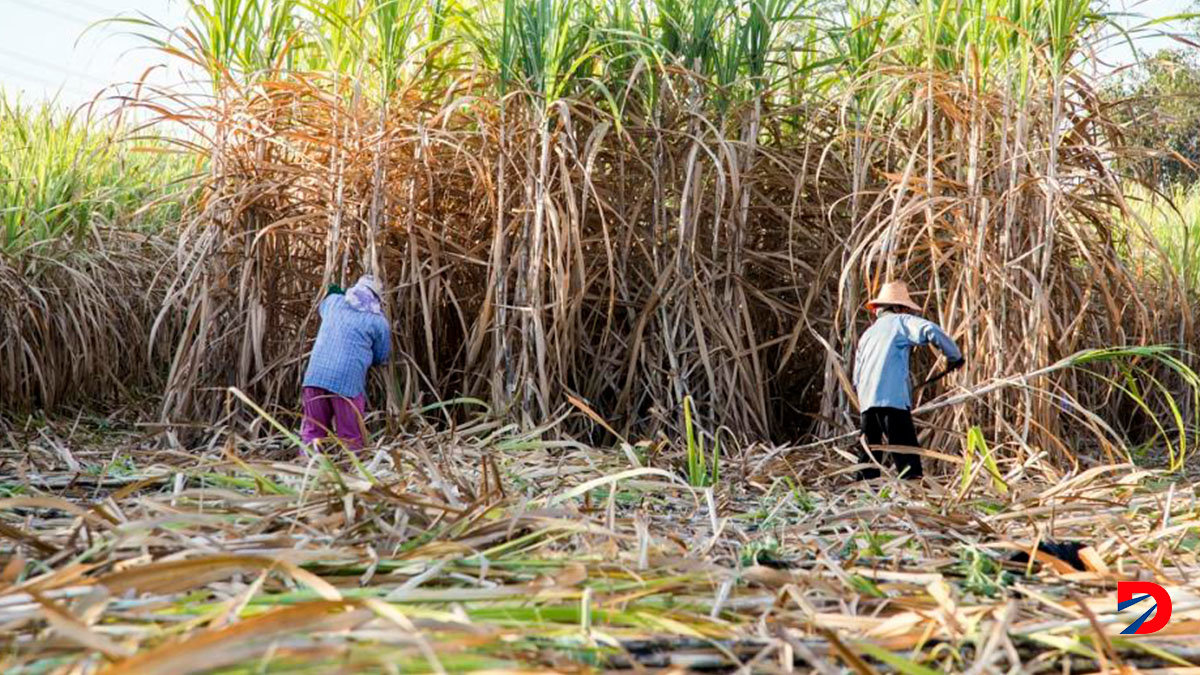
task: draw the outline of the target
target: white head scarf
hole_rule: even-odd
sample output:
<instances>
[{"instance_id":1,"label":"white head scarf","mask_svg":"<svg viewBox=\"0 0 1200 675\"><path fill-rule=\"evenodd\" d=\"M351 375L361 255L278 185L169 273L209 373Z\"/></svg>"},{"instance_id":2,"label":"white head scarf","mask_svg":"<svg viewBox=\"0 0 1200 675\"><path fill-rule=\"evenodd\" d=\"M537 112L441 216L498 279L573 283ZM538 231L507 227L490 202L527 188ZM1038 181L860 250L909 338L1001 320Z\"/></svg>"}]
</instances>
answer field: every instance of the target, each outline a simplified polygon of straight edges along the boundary
<instances>
[{"instance_id":1,"label":"white head scarf","mask_svg":"<svg viewBox=\"0 0 1200 675\"><path fill-rule=\"evenodd\" d=\"M382 287L378 280L372 275L367 274L361 277L351 288L346 291L346 299L348 304L358 311L382 315L381 301Z\"/></svg>"}]
</instances>

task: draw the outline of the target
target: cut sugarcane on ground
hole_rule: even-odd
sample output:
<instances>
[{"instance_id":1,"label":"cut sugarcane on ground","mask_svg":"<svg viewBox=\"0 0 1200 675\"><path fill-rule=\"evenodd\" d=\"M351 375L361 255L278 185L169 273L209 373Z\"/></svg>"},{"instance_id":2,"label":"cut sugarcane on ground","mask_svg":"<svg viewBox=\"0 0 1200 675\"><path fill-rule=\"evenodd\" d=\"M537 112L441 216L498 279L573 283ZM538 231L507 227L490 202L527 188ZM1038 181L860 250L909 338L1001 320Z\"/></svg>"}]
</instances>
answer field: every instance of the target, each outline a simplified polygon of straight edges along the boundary
<instances>
[{"instance_id":1,"label":"cut sugarcane on ground","mask_svg":"<svg viewBox=\"0 0 1200 675\"><path fill-rule=\"evenodd\" d=\"M96 429L96 423L74 420L8 433L0 511L4 558L0 595L4 672L96 672L457 671L476 668L574 670L676 666L730 671L905 672L1085 672L1129 666L1146 669L1200 667L1200 541L1196 483L1127 465L1092 466L1063 474L1034 457L1022 465L1001 460L998 478L977 467L963 477L963 460L942 462L938 479L850 484L837 448L790 453L762 446L725 449L723 478L714 490L690 488L681 478L682 443L590 448L482 420L449 432L426 428L371 447L358 461L337 454L299 461L289 439L247 441L234 429L216 429L206 451L165 450L143 431ZM1154 636L1120 636L1134 615L1115 612L1117 579L1154 580L1169 589L1174 602L1173 622ZM1015 554L1051 540L1079 542L1083 571L1042 552L1019 564ZM775 456L755 473L756 459Z\"/></svg>"}]
</instances>

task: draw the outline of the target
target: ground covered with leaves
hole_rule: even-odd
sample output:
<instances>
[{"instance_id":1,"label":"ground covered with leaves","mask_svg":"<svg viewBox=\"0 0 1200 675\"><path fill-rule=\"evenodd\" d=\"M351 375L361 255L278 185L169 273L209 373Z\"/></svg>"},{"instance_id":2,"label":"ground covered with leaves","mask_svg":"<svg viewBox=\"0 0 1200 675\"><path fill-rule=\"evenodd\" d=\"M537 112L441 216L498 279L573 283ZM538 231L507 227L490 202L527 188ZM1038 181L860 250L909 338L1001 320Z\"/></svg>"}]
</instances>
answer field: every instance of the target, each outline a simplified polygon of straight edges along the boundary
<instances>
[{"instance_id":1,"label":"ground covered with leaves","mask_svg":"<svg viewBox=\"0 0 1200 675\"><path fill-rule=\"evenodd\" d=\"M1010 466L947 456L924 482L850 482L846 461L831 448L729 450L715 489L688 486L681 451L660 443L594 448L482 421L450 431L430 429L379 443L356 459L340 451L302 458L286 439L252 442L224 429L196 450L170 449L148 430L104 430L88 424L44 425L10 431L0 444L0 635L3 672L121 673L266 672L659 669L778 672L1087 672L1131 667L1177 672L1200 665L1200 512L1192 482L1127 465L1083 467L1061 474L1032 461ZM1173 596L1172 621L1154 636L1120 635L1145 608L1116 613L1116 581L1127 579L1157 581ZM1023 555L1046 543L1074 542L1077 556Z\"/></svg>"}]
</instances>

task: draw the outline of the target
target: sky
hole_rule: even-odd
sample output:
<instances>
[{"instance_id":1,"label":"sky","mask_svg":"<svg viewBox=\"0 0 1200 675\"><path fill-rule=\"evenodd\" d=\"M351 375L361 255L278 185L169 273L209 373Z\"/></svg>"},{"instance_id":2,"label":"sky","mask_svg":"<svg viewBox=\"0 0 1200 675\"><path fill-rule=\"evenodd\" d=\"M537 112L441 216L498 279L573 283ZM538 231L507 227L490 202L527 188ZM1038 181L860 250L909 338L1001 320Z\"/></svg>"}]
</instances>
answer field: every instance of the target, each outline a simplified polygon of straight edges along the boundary
<instances>
[{"instance_id":1,"label":"sky","mask_svg":"<svg viewBox=\"0 0 1200 675\"><path fill-rule=\"evenodd\" d=\"M1106 3L1111 11L1122 12L1138 15L1124 20L1123 24L1129 27L1144 23L1148 19L1155 19L1200 11L1200 0L1110 0ZM1190 48L1174 39L1164 36L1152 37L1147 36L1139 41L1139 49L1150 54L1162 48ZM1118 43L1111 46L1101 58L1118 66L1134 61L1134 55L1126 44ZM1195 30L1193 26L1176 23L1167 25L1171 31L1190 34L1195 42Z\"/></svg>"},{"instance_id":2,"label":"sky","mask_svg":"<svg viewBox=\"0 0 1200 675\"><path fill-rule=\"evenodd\" d=\"M89 27L101 20L119 15L135 16L144 13L171 25L183 24L186 4L177 0L0 0L0 86L9 95L18 91L25 103L53 97L61 104L73 107L89 100L106 85L137 80L147 68L165 63L163 55L145 47L145 42L129 33L132 27L113 24ZM152 76L159 82L178 80L181 75L160 70Z\"/></svg>"},{"instance_id":3,"label":"sky","mask_svg":"<svg viewBox=\"0 0 1200 675\"><path fill-rule=\"evenodd\" d=\"M186 3L182 0L0 0L0 88L10 95L18 90L26 103L53 97L63 105L74 107L91 99L97 91L109 84L134 81L147 69L165 63L162 55L145 47L145 43L127 33L131 28L110 24L87 29L99 20L118 15L135 16L145 14L174 27L184 22ZM1188 11L1196 0L1108 0L1111 8L1126 10L1150 17L1161 17ZM1117 43L1102 56L1104 60L1120 64L1132 61L1132 54L1126 46ZM152 80L162 83L180 80L179 71L158 69L152 76ZM1143 49L1180 44L1171 40L1159 38L1142 42Z\"/></svg>"}]
</instances>

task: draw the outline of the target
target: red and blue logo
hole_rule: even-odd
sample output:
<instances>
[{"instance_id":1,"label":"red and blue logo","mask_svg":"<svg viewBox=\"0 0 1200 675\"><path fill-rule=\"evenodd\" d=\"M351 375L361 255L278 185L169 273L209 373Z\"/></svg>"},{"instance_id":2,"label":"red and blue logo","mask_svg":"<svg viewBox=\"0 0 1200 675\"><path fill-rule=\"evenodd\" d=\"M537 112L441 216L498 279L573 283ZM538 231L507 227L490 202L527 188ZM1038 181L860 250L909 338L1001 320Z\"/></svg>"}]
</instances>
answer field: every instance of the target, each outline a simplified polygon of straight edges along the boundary
<instances>
[{"instance_id":1,"label":"red and blue logo","mask_svg":"<svg viewBox=\"0 0 1200 675\"><path fill-rule=\"evenodd\" d=\"M1153 582L1141 581L1118 581L1117 588L1118 611L1123 611L1150 598L1154 601L1141 616L1120 633L1144 635L1155 633L1165 627L1170 620L1172 612L1171 598L1163 587ZM1155 618L1148 620L1152 613Z\"/></svg>"}]
</instances>

